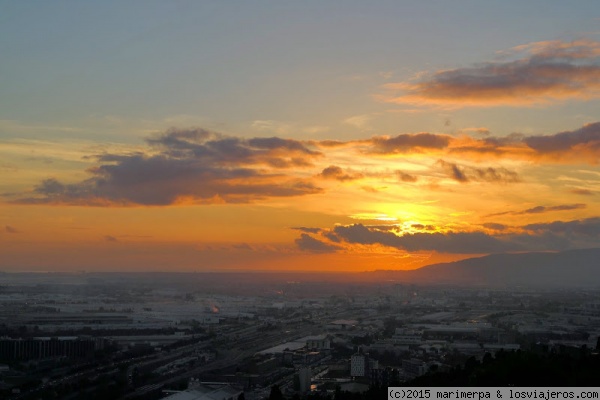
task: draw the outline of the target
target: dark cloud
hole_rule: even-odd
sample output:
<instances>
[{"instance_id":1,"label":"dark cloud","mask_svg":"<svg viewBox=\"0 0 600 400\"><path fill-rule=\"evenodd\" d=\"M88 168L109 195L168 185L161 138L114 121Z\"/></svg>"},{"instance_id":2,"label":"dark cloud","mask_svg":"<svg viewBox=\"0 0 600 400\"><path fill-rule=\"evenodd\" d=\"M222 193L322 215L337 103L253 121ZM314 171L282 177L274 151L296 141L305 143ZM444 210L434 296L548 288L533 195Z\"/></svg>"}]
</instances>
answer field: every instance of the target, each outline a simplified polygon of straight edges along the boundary
<instances>
[{"instance_id":1,"label":"dark cloud","mask_svg":"<svg viewBox=\"0 0 600 400\"><path fill-rule=\"evenodd\" d=\"M596 122L588 124L577 130L561 132L553 135L539 136L531 136L523 138L523 142L539 154L546 155L562 156L571 154L574 157L587 159L596 164L600 159L600 122Z\"/></svg>"},{"instance_id":2,"label":"dark cloud","mask_svg":"<svg viewBox=\"0 0 600 400\"><path fill-rule=\"evenodd\" d=\"M332 165L322 170L323 171L318 175L322 178L327 179L331 179L341 181L347 181L359 179L363 177L363 175L358 173L350 174L352 173L345 173L343 169L338 166Z\"/></svg>"},{"instance_id":3,"label":"dark cloud","mask_svg":"<svg viewBox=\"0 0 600 400\"><path fill-rule=\"evenodd\" d=\"M160 148L167 155L174 157L193 158L218 165L252 165L261 164L276 168L282 168L303 167L312 165L310 160L321 155L319 151L311 150L299 141L291 139L284 139L276 137L247 139L236 137L229 137L202 129L181 130L171 129L164 134L146 141L152 146Z\"/></svg>"},{"instance_id":4,"label":"dark cloud","mask_svg":"<svg viewBox=\"0 0 600 400\"><path fill-rule=\"evenodd\" d=\"M600 163L600 122L594 122L572 131L566 131L548 135L542 135L526 136L520 133L515 133L502 137L488 137L479 139L462 137L452 139L448 149L449 153L468 154L472 155L522 158L536 161L541 160L553 162L587 163L596 164Z\"/></svg>"},{"instance_id":5,"label":"dark cloud","mask_svg":"<svg viewBox=\"0 0 600 400\"><path fill-rule=\"evenodd\" d=\"M337 243L339 243L343 240L338 236L334 233L335 232L328 230L330 231L326 231L322 232L322 235L331 241Z\"/></svg>"},{"instance_id":6,"label":"dark cloud","mask_svg":"<svg viewBox=\"0 0 600 400\"><path fill-rule=\"evenodd\" d=\"M572 235L579 235L597 238L600 234L600 217L596 217L587 219L568 221L567 222L561 221L556 221L548 223L539 223L526 225L523 227L525 230L539 233L548 232L555 234Z\"/></svg>"},{"instance_id":7,"label":"dark cloud","mask_svg":"<svg viewBox=\"0 0 600 400\"><path fill-rule=\"evenodd\" d=\"M411 227L418 230L422 230L431 231L435 230L435 226L431 225L416 224L412 224Z\"/></svg>"},{"instance_id":8,"label":"dark cloud","mask_svg":"<svg viewBox=\"0 0 600 400\"><path fill-rule=\"evenodd\" d=\"M438 160L438 164L444 169L449 177L459 182L468 182L469 180L466 175L463 171L457 164L444 161L445 160Z\"/></svg>"},{"instance_id":9,"label":"dark cloud","mask_svg":"<svg viewBox=\"0 0 600 400\"><path fill-rule=\"evenodd\" d=\"M434 251L442 253L467 254L473 254L496 253L514 251L536 251L559 250L593 247L597 247L598 239L600 235L600 217L565 222L559 221L548 223L531 224L516 228L521 229L523 233L508 233L508 226L496 223L487 223L482 226L497 232L490 234L481 231L469 232L420 232L412 234L406 233L399 235L391 230L383 230L374 227L357 224L346 226L337 226L323 236L336 238L337 243L343 243L367 245L380 245L410 252L423 251ZM415 224L417 229L423 225Z\"/></svg>"},{"instance_id":10,"label":"dark cloud","mask_svg":"<svg viewBox=\"0 0 600 400\"><path fill-rule=\"evenodd\" d=\"M429 133L418 133L416 134L401 134L394 137L389 137L383 136L371 138L369 142L372 144L372 152L382 154L399 154L404 153L417 152L428 149L443 149L447 147L450 141L451 137L446 135L433 134Z\"/></svg>"},{"instance_id":11,"label":"dark cloud","mask_svg":"<svg viewBox=\"0 0 600 400\"><path fill-rule=\"evenodd\" d=\"M521 228L527 233L512 236L511 240L518 242L528 249L533 250L564 250L569 249L598 247L598 241L600 237L600 217L579 220L565 221L555 221L547 223L528 224Z\"/></svg>"},{"instance_id":12,"label":"dark cloud","mask_svg":"<svg viewBox=\"0 0 600 400\"><path fill-rule=\"evenodd\" d=\"M73 184L64 184L53 178L46 179L34 187L34 193L38 196L17 200L23 204L50 203L101 205L166 205L179 202L204 203L224 202L233 203L249 202L270 197L287 197L318 193L323 190L306 179L299 179L279 171L284 168L306 166L311 158L318 157L321 153L309 149L299 142L287 139L271 138L246 139L227 137L201 129L189 130L171 130L160 136L148 140L149 145L158 150L149 155L139 152L127 154L104 154L98 157L99 165L88 169L89 179Z\"/></svg>"},{"instance_id":13,"label":"dark cloud","mask_svg":"<svg viewBox=\"0 0 600 400\"><path fill-rule=\"evenodd\" d=\"M110 242L116 242L120 241L115 237L110 235L105 235L104 238L105 241Z\"/></svg>"},{"instance_id":14,"label":"dark cloud","mask_svg":"<svg viewBox=\"0 0 600 400\"><path fill-rule=\"evenodd\" d=\"M487 182L514 183L520 181L518 174L503 167L495 168L490 167L486 168L480 168L464 166L460 166L455 163L448 162L439 159L436 164L440 166L450 178L459 182L464 183L472 181Z\"/></svg>"},{"instance_id":15,"label":"dark cloud","mask_svg":"<svg viewBox=\"0 0 600 400\"><path fill-rule=\"evenodd\" d=\"M20 233L20 231L13 227L9 225L6 225L5 227L5 231L6 233L15 234Z\"/></svg>"},{"instance_id":16,"label":"dark cloud","mask_svg":"<svg viewBox=\"0 0 600 400\"><path fill-rule=\"evenodd\" d=\"M367 245L373 245L377 244L408 251L436 251L446 253L489 253L520 250L521 246L515 243L504 241L481 232L470 232L424 233L406 234L399 236L391 232L387 232L371 229L361 224L355 224L348 226L336 226L333 230L335 234L346 242Z\"/></svg>"},{"instance_id":17,"label":"dark cloud","mask_svg":"<svg viewBox=\"0 0 600 400\"><path fill-rule=\"evenodd\" d=\"M316 253L331 253L335 252L340 249L340 247L323 242L314 238L306 233L302 233L300 237L295 240L295 242L299 249L309 252Z\"/></svg>"},{"instance_id":18,"label":"dark cloud","mask_svg":"<svg viewBox=\"0 0 600 400\"><path fill-rule=\"evenodd\" d=\"M400 96L383 99L390 102L451 107L474 106L493 106L500 105L517 106L530 105L568 99L587 99L600 96L600 43L591 41L581 40L568 43L559 41L534 43L513 49L513 55L521 56L516 59L506 61L482 63L472 67L442 70L425 77L416 83L406 82L385 85L388 89L401 90Z\"/></svg>"}]
</instances>

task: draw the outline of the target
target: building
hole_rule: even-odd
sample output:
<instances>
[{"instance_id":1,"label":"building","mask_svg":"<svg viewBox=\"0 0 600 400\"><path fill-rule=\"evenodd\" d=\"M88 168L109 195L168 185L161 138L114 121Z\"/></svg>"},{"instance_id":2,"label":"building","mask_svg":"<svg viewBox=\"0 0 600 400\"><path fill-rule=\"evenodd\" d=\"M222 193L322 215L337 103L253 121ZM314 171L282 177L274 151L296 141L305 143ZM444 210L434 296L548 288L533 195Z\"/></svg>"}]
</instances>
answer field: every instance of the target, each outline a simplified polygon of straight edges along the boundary
<instances>
[{"instance_id":1,"label":"building","mask_svg":"<svg viewBox=\"0 0 600 400\"><path fill-rule=\"evenodd\" d=\"M413 358L408 360L402 360L402 368L407 378L411 379L422 375L427 372L427 365L424 361L417 359Z\"/></svg>"},{"instance_id":2,"label":"building","mask_svg":"<svg viewBox=\"0 0 600 400\"><path fill-rule=\"evenodd\" d=\"M312 371L310 367L301 367L298 372L299 388L298 388L300 392L305 393L310 391L311 387Z\"/></svg>"},{"instance_id":3,"label":"building","mask_svg":"<svg viewBox=\"0 0 600 400\"><path fill-rule=\"evenodd\" d=\"M362 377L366 376L367 368L367 357L363 354L358 353L351 356L351 366L350 371L352 377Z\"/></svg>"},{"instance_id":4,"label":"building","mask_svg":"<svg viewBox=\"0 0 600 400\"><path fill-rule=\"evenodd\" d=\"M330 350L330 340L325 336L314 336L316 337L311 337L307 339L306 344L307 349L312 350Z\"/></svg>"},{"instance_id":5,"label":"building","mask_svg":"<svg viewBox=\"0 0 600 400\"><path fill-rule=\"evenodd\" d=\"M30 339L4 339L0 340L0 360L27 360L57 357L84 358L92 357L95 351L104 347L104 340L99 338L59 337L39 337Z\"/></svg>"}]
</instances>

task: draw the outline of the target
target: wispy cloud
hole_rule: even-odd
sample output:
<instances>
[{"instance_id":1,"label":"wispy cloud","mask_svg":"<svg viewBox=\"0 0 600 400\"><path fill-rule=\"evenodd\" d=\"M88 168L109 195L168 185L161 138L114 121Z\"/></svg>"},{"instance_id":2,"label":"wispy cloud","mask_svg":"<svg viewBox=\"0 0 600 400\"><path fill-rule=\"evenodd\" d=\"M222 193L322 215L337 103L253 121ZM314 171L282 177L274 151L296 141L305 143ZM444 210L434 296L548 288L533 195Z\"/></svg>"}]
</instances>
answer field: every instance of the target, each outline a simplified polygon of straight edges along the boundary
<instances>
[{"instance_id":1,"label":"wispy cloud","mask_svg":"<svg viewBox=\"0 0 600 400\"><path fill-rule=\"evenodd\" d=\"M21 232L12 226L6 225L4 230L6 231L4 232L11 234L16 234Z\"/></svg>"},{"instance_id":2,"label":"wispy cloud","mask_svg":"<svg viewBox=\"0 0 600 400\"><path fill-rule=\"evenodd\" d=\"M358 129L364 130L370 128L369 124L379 113L373 113L371 114L365 114L355 115L345 119L343 123L353 126Z\"/></svg>"},{"instance_id":3,"label":"wispy cloud","mask_svg":"<svg viewBox=\"0 0 600 400\"><path fill-rule=\"evenodd\" d=\"M486 217L498 216L507 215L516 215L539 214L560 211L569 211L574 210L585 209L588 205L581 203L574 204L565 204L553 206L543 206L539 205L531 208L519 211L506 211L487 215Z\"/></svg>"},{"instance_id":4,"label":"wispy cloud","mask_svg":"<svg viewBox=\"0 0 600 400\"><path fill-rule=\"evenodd\" d=\"M502 167L492 168L494 167L481 168L466 166L459 166L458 164L445 161L440 159L436 164L440 166L447 176L458 182L465 183L473 181L486 182L490 182L511 183L520 182L520 179L517 173Z\"/></svg>"}]
</instances>

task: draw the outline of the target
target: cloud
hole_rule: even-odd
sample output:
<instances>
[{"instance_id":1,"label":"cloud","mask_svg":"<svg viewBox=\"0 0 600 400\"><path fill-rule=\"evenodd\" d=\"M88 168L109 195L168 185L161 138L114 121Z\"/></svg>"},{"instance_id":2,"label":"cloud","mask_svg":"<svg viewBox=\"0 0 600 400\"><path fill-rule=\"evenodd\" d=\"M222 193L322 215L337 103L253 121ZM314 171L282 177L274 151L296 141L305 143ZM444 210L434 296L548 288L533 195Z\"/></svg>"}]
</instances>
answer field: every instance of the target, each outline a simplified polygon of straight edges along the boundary
<instances>
[{"instance_id":1,"label":"cloud","mask_svg":"<svg viewBox=\"0 0 600 400\"><path fill-rule=\"evenodd\" d=\"M297 230L308 233L317 233L321 232L322 229L321 228L309 227L291 227L291 229L296 230Z\"/></svg>"},{"instance_id":2,"label":"cloud","mask_svg":"<svg viewBox=\"0 0 600 400\"><path fill-rule=\"evenodd\" d=\"M419 230L433 231L435 230L435 226L431 225L416 224L412 224L411 227L411 228Z\"/></svg>"},{"instance_id":3,"label":"cloud","mask_svg":"<svg viewBox=\"0 0 600 400\"><path fill-rule=\"evenodd\" d=\"M428 74L421 73L419 80L387 84L384 88L401 91L399 95L380 97L385 101L394 103L453 108L469 106L524 106L568 100L584 100L600 97L600 42L588 40L580 40L571 42L553 41L532 43L514 48L505 53L505 60L482 63L473 66L439 71Z\"/></svg>"},{"instance_id":4,"label":"cloud","mask_svg":"<svg viewBox=\"0 0 600 400\"><path fill-rule=\"evenodd\" d=\"M366 139L345 141L329 140L306 142L312 146L327 151L344 148L358 153L363 156L381 156L418 154L459 156L463 159L467 157L475 161L484 161L492 157L500 159L515 159L519 160L570 163L584 163L598 164L600 160L600 122L593 122L574 130L545 135L535 135L529 136L516 132L501 137L491 136L485 128L467 128L458 136L426 132L401 134L394 136L376 136ZM474 131L479 133L482 137L474 137L465 133ZM483 175L490 174L494 175L493 171L482 171Z\"/></svg>"},{"instance_id":5,"label":"cloud","mask_svg":"<svg viewBox=\"0 0 600 400\"><path fill-rule=\"evenodd\" d=\"M579 235L597 238L600 234L600 217L596 217L587 219L568 221L567 222L561 221L555 221L548 223L539 223L526 225L522 228L529 231L540 233L543 232L548 232L556 234Z\"/></svg>"},{"instance_id":6,"label":"cloud","mask_svg":"<svg viewBox=\"0 0 600 400\"><path fill-rule=\"evenodd\" d=\"M548 206L550 207L542 206L538 206L523 211L515 214L527 214L542 213L554 211L558 211L573 210L586 208L586 204L577 203L579 204L569 204L554 206Z\"/></svg>"},{"instance_id":7,"label":"cloud","mask_svg":"<svg viewBox=\"0 0 600 400\"><path fill-rule=\"evenodd\" d=\"M324 192L321 179L348 181L364 178L389 180L391 172L401 182L417 182L420 173L389 170L383 171L379 158L420 156L449 158L439 160L433 167L454 181L465 183L476 182L509 183L520 182L521 178L517 172L501 166L483 167L476 165L459 164L449 159L457 155L473 162L483 162L493 156L503 162L509 159L558 162L597 163L600 159L600 121L572 130L544 136L526 136L517 133L502 137L473 138L467 135L455 136L423 132L345 141L303 141L280 137L249 138L229 136L203 129L170 129L146 140L146 147L127 152L121 150L102 153L90 158L85 162L95 161L95 165L87 169L88 178L77 182L67 182L52 176L40 181L25 193L0 193L17 204L52 204L106 206L161 206L175 204L249 203L273 198L296 197ZM386 188L390 181L364 184L361 190L373 192ZM358 166L362 169L360 173L351 171Z\"/></svg>"},{"instance_id":8,"label":"cloud","mask_svg":"<svg viewBox=\"0 0 600 400\"><path fill-rule=\"evenodd\" d=\"M489 136L491 133L489 129L484 127L474 127L470 128L464 128L460 130L460 132L465 133L474 133L478 135L485 136Z\"/></svg>"},{"instance_id":9,"label":"cloud","mask_svg":"<svg viewBox=\"0 0 600 400\"><path fill-rule=\"evenodd\" d=\"M343 123L353 126L358 129L370 129L369 123L374 117L378 115L376 112L372 114L366 114L356 115L348 118L343 121Z\"/></svg>"},{"instance_id":10,"label":"cloud","mask_svg":"<svg viewBox=\"0 0 600 400\"><path fill-rule=\"evenodd\" d=\"M558 159L565 158L569 158L573 160L580 160L585 159L592 163L597 164L600 159L600 122L597 122L588 124L577 130L561 132L553 135L524 137L523 141L526 145L535 150L537 154L550 156Z\"/></svg>"},{"instance_id":11,"label":"cloud","mask_svg":"<svg viewBox=\"0 0 600 400\"><path fill-rule=\"evenodd\" d=\"M5 228L5 232L11 234L15 234L20 233L20 231L13 227L9 225L6 225Z\"/></svg>"},{"instance_id":12,"label":"cloud","mask_svg":"<svg viewBox=\"0 0 600 400\"><path fill-rule=\"evenodd\" d=\"M171 129L165 133L154 138L146 139L151 146L159 148L163 154L177 158L193 158L199 161L223 166L234 165L264 165L275 168L291 168L304 167L312 165L310 161L321 156L320 152L308 148L302 142L292 139L284 139L276 137L247 139L236 137L224 136L220 134L202 129Z\"/></svg>"},{"instance_id":13,"label":"cloud","mask_svg":"<svg viewBox=\"0 0 600 400\"><path fill-rule=\"evenodd\" d=\"M305 251L315 253L331 253L335 252L341 248L335 245L328 244L314 238L306 233L302 233L300 237L295 240L295 242L299 249Z\"/></svg>"},{"instance_id":14,"label":"cloud","mask_svg":"<svg viewBox=\"0 0 600 400\"><path fill-rule=\"evenodd\" d=\"M568 211L573 210L584 209L588 206L585 204L578 203L574 204L567 204L552 206L536 206L525 210L517 211L506 211L487 215L486 217L498 216L507 215L519 215L534 214L538 214L557 211Z\"/></svg>"},{"instance_id":15,"label":"cloud","mask_svg":"<svg viewBox=\"0 0 600 400\"><path fill-rule=\"evenodd\" d=\"M341 181L348 181L353 180L360 179L364 176L359 173L350 174L352 173L345 173L341 167L332 165L322 170L322 171L318 176L325 179L331 179Z\"/></svg>"},{"instance_id":16,"label":"cloud","mask_svg":"<svg viewBox=\"0 0 600 400\"><path fill-rule=\"evenodd\" d=\"M65 184L54 178L45 179L33 188L35 196L19 199L18 204L73 204L103 206L108 205L166 205L183 202L196 203L244 203L272 197L287 197L318 193L323 191L307 179L285 172L289 168L303 168L311 165L311 160L321 156L320 152L309 149L299 141L274 137L245 139L225 136L201 129L183 130L172 129L162 135L146 140L151 147L147 153L139 152L127 154L104 154L97 157L100 164L88 169L90 178L77 183Z\"/></svg>"},{"instance_id":17,"label":"cloud","mask_svg":"<svg viewBox=\"0 0 600 400\"><path fill-rule=\"evenodd\" d=\"M475 254L501 252L522 249L518 244L500 240L482 232L443 232L406 234L399 236L392 232L382 231L367 227L361 224L356 224L348 226L337 226L332 230L338 237L349 243L368 245L381 245L408 251L425 251L423 250L462 254L470 253Z\"/></svg>"},{"instance_id":18,"label":"cloud","mask_svg":"<svg viewBox=\"0 0 600 400\"><path fill-rule=\"evenodd\" d=\"M507 229L508 228L506 225L498 223L485 223L482 225L486 228L498 231L502 231Z\"/></svg>"},{"instance_id":19,"label":"cloud","mask_svg":"<svg viewBox=\"0 0 600 400\"><path fill-rule=\"evenodd\" d=\"M402 171L398 170L397 169L396 174L397 176L400 181L405 182L416 182L418 179L418 177L414 175L411 175Z\"/></svg>"},{"instance_id":20,"label":"cloud","mask_svg":"<svg viewBox=\"0 0 600 400\"><path fill-rule=\"evenodd\" d=\"M105 235L104 238L105 241L110 242L116 242L120 241L115 237L110 235Z\"/></svg>"},{"instance_id":21,"label":"cloud","mask_svg":"<svg viewBox=\"0 0 600 400\"><path fill-rule=\"evenodd\" d=\"M570 192L571 193L579 195L583 195L588 196L596 194L590 190L586 189L576 188L575 189L571 189Z\"/></svg>"},{"instance_id":22,"label":"cloud","mask_svg":"<svg viewBox=\"0 0 600 400\"><path fill-rule=\"evenodd\" d=\"M443 232L430 225L412 224L411 229L420 230L415 233L404 232L394 225L384 226L370 226L361 224L345 225L338 225L331 229L322 229L319 233L323 238L336 243L337 249L344 248L348 251L353 251L352 245L369 246L383 246L407 252L430 251L452 254L482 254L518 251L536 251L561 250L578 248L597 247L597 242L600 235L600 217L563 222L559 221L511 227L497 223L485 223L483 227L494 232L476 231L449 231ZM316 242L310 244L329 246L329 244L310 237ZM296 242L308 240L303 237Z\"/></svg>"},{"instance_id":23,"label":"cloud","mask_svg":"<svg viewBox=\"0 0 600 400\"><path fill-rule=\"evenodd\" d=\"M289 133L293 128L288 124L283 122L272 120L256 120L251 124L252 128L259 131L272 133L279 135L285 135Z\"/></svg>"},{"instance_id":24,"label":"cloud","mask_svg":"<svg viewBox=\"0 0 600 400\"><path fill-rule=\"evenodd\" d=\"M458 182L465 183L472 181L510 183L520 182L520 179L517 173L502 167L495 168L489 167L485 168L481 168L465 166L460 166L454 163L444 161L440 159L435 163L440 166L450 178Z\"/></svg>"},{"instance_id":25,"label":"cloud","mask_svg":"<svg viewBox=\"0 0 600 400\"><path fill-rule=\"evenodd\" d=\"M372 144L372 152L382 154L394 154L416 152L420 152L427 149L443 149L447 147L451 139L451 136L437 134L425 133L419 133L415 134L401 134L393 137L385 136L372 137L369 142Z\"/></svg>"},{"instance_id":26,"label":"cloud","mask_svg":"<svg viewBox=\"0 0 600 400\"><path fill-rule=\"evenodd\" d=\"M504 137L493 137L489 136L481 139L466 137L453 138L449 145L449 152L464 155L477 155L505 157L538 161L599 164L600 160L600 122L588 123L577 130L560 132L555 134L527 136L519 133L513 133Z\"/></svg>"}]
</instances>

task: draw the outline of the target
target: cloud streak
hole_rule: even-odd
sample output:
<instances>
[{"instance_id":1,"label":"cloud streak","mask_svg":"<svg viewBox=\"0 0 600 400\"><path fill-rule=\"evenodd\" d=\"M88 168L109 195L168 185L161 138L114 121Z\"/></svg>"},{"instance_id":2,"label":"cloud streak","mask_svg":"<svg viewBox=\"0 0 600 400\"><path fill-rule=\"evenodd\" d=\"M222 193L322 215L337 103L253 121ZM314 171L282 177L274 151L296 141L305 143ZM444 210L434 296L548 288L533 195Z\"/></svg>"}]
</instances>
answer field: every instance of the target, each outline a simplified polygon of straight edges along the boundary
<instances>
[{"instance_id":1,"label":"cloud streak","mask_svg":"<svg viewBox=\"0 0 600 400\"><path fill-rule=\"evenodd\" d=\"M497 213L487 215L487 217L495 216L510 215L520 215L535 214L539 214L558 211L567 211L584 209L588 206L582 203L577 203L573 204L565 204L553 206L537 206L527 209L519 211L508 211Z\"/></svg>"}]
</instances>

